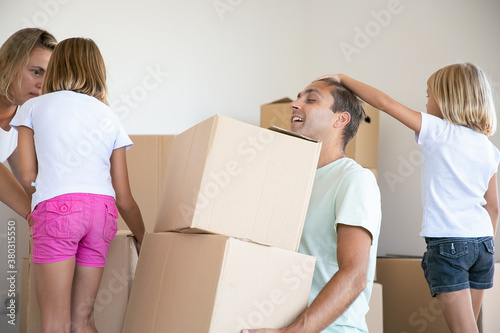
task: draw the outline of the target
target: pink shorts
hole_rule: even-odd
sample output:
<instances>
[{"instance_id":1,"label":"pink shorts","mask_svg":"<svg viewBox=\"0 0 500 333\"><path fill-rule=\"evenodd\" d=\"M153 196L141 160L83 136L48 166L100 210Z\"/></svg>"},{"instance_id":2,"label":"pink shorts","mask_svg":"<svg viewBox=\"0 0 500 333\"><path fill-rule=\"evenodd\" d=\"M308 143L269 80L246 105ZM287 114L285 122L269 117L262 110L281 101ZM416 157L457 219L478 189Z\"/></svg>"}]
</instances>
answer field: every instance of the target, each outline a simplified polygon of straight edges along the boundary
<instances>
[{"instance_id":1,"label":"pink shorts","mask_svg":"<svg viewBox=\"0 0 500 333\"><path fill-rule=\"evenodd\" d=\"M117 221L118 214L114 198L110 196L81 193L72 193L58 196L39 203L35 208L32 214L33 224L33 262L41 264L57 262L74 258L77 265L96 267L104 267L109 249L109 244L117 232Z\"/></svg>"}]
</instances>

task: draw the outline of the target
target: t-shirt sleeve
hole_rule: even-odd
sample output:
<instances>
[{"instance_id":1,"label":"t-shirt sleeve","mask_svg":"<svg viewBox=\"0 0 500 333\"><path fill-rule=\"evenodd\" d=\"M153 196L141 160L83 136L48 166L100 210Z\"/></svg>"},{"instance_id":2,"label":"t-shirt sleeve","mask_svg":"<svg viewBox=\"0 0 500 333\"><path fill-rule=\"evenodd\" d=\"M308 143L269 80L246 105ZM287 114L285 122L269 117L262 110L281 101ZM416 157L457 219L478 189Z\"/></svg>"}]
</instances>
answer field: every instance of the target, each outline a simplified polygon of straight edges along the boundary
<instances>
[{"instance_id":1,"label":"t-shirt sleeve","mask_svg":"<svg viewBox=\"0 0 500 333\"><path fill-rule=\"evenodd\" d=\"M116 138L114 143L113 150L124 147L128 150L132 147L133 143L130 138L127 134L119 119L115 114L114 116L116 127Z\"/></svg>"},{"instance_id":2,"label":"t-shirt sleeve","mask_svg":"<svg viewBox=\"0 0 500 333\"><path fill-rule=\"evenodd\" d=\"M367 169L361 169L349 173L345 176L338 190L335 206L336 214L336 228L338 224L362 227L371 233L373 239L377 238L380 232L381 214L381 199L380 192L373 173Z\"/></svg>"},{"instance_id":3,"label":"t-shirt sleeve","mask_svg":"<svg viewBox=\"0 0 500 333\"><path fill-rule=\"evenodd\" d=\"M19 126L25 126L31 129L33 129L32 117L33 105L32 101L30 100L29 100L21 106L17 111L10 123L10 126L17 130Z\"/></svg>"},{"instance_id":4,"label":"t-shirt sleeve","mask_svg":"<svg viewBox=\"0 0 500 333\"><path fill-rule=\"evenodd\" d=\"M419 133L416 137L416 143L424 147L433 145L440 139L441 135L446 128L447 124L445 121L435 116L426 113L422 113L422 118L421 129Z\"/></svg>"}]
</instances>

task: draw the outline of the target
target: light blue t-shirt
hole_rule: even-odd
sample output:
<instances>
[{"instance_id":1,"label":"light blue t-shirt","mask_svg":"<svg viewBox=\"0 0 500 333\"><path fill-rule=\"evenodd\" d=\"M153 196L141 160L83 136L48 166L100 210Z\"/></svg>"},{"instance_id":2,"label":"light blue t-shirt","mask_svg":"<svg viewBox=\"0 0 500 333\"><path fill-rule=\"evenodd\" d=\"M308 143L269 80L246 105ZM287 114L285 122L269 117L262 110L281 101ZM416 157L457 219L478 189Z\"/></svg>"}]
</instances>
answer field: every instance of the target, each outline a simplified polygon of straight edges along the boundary
<instances>
[{"instance_id":1,"label":"light blue t-shirt","mask_svg":"<svg viewBox=\"0 0 500 333\"><path fill-rule=\"evenodd\" d=\"M309 304L316 298L318 294L339 269L337 259L337 224L341 224L362 227L369 231L372 237L366 288L346 311L331 325L322 332L338 333L353 332L368 332L365 316L369 309L369 300L371 295L375 271L378 240L380 231L381 215L381 207L380 192L375 177L371 171L363 168L350 158L342 158L322 167L317 169L306 220L299 248L299 252L315 256L317 260L314 272Z\"/></svg>"}]
</instances>

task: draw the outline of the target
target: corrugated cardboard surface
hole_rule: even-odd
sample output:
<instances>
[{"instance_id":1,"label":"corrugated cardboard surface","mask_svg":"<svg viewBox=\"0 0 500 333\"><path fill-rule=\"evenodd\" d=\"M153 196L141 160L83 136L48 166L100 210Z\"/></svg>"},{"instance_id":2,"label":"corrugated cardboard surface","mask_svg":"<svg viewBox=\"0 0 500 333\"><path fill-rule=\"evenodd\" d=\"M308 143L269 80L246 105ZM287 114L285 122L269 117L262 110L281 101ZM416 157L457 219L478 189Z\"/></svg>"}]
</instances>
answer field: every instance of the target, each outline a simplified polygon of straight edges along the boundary
<instances>
[{"instance_id":1,"label":"corrugated cardboard surface","mask_svg":"<svg viewBox=\"0 0 500 333\"><path fill-rule=\"evenodd\" d=\"M174 137L168 163L166 181L163 187L162 203L155 226L154 232L184 230L194 232L209 232L243 238L293 251L297 250L306 214L320 150L320 143L272 131L240 122L224 116L217 115Z\"/></svg>"},{"instance_id":2,"label":"corrugated cardboard surface","mask_svg":"<svg viewBox=\"0 0 500 333\"><path fill-rule=\"evenodd\" d=\"M379 120L379 111L364 102L363 107L368 117L361 123L357 134L354 139L349 142L346 148L346 156L352 158L361 165L366 168L376 169L378 166L378 142ZM292 112L290 106L291 99L284 98L278 101L267 104L261 105L261 119L260 126L266 128L275 126L290 130L290 118Z\"/></svg>"},{"instance_id":3,"label":"corrugated cardboard surface","mask_svg":"<svg viewBox=\"0 0 500 333\"><path fill-rule=\"evenodd\" d=\"M134 238L126 236L131 234L129 231L119 231L117 235L110 244L110 249L94 308L94 313L96 325L99 332L114 333L120 333L122 326L133 278L137 264L138 256ZM30 264L27 266L28 271L29 287L23 290L27 290L27 333L39 333L41 325L39 310L35 293L33 271Z\"/></svg>"},{"instance_id":4,"label":"corrugated cardboard surface","mask_svg":"<svg viewBox=\"0 0 500 333\"><path fill-rule=\"evenodd\" d=\"M370 309L366 316L366 321L369 333L384 333L383 320L383 286L379 283L374 283L373 286L372 293L369 304Z\"/></svg>"},{"instance_id":5,"label":"corrugated cardboard surface","mask_svg":"<svg viewBox=\"0 0 500 333\"><path fill-rule=\"evenodd\" d=\"M99 332L113 333L117 333L121 332L127 305L138 260L138 254L134 237L127 237L131 233L127 231L119 231L111 243L107 258L106 264L94 307L94 314L96 326Z\"/></svg>"},{"instance_id":6,"label":"corrugated cardboard surface","mask_svg":"<svg viewBox=\"0 0 500 333\"><path fill-rule=\"evenodd\" d=\"M378 258L377 263L377 282L383 285L383 318L384 332L429 333L443 333L450 332L448 328L441 310L435 298L432 298L421 266L421 259L411 258Z\"/></svg>"},{"instance_id":7,"label":"corrugated cardboard surface","mask_svg":"<svg viewBox=\"0 0 500 333\"><path fill-rule=\"evenodd\" d=\"M147 232L152 232L160 202L161 188L164 181L169 153L171 145L174 135L131 135L130 137L134 144L127 152L127 164L130 184L132 193L141 210L145 226ZM123 230L129 229L121 217L118 219L118 229Z\"/></svg>"},{"instance_id":8,"label":"corrugated cardboard surface","mask_svg":"<svg viewBox=\"0 0 500 333\"><path fill-rule=\"evenodd\" d=\"M270 327L275 328L286 326L307 306L315 261L314 257L280 249L256 244L224 236L175 233L146 234L132 290L122 333L148 332L203 333L238 333L244 328Z\"/></svg>"}]
</instances>

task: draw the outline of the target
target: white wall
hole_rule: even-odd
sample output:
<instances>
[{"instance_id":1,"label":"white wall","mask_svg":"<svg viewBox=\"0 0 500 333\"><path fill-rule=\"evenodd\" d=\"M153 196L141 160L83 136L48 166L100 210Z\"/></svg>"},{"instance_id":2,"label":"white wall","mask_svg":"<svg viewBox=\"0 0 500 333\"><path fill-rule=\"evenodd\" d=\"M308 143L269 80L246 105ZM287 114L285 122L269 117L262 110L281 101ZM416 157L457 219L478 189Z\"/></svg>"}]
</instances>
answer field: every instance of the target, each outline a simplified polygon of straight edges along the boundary
<instances>
[{"instance_id":1,"label":"white wall","mask_svg":"<svg viewBox=\"0 0 500 333\"><path fill-rule=\"evenodd\" d=\"M481 66L490 76L500 109L500 46L498 42L500 1L440 0L382 0L360 1L318 0L188 0L184 1L76 0L32 0L16 1L0 0L0 43L18 29L28 26L39 26L52 32L58 40L76 36L90 37L97 42L105 58L109 75L110 101L130 134L163 134L178 133L217 112L258 126L260 105L287 96L292 98L313 79L324 73L343 72L374 85L416 110L425 111L426 80L437 68L459 61L471 61ZM421 214L420 197L420 152L410 131L383 113L381 117L379 152L379 180L383 203L383 223L379 249L381 255L389 253L421 255L424 250L424 242L419 236ZM0 214L0 246L5 247L5 224L10 215L4 207ZM27 253L26 236L19 236L19 257ZM5 289L5 269L0 268L0 291ZM491 140L500 146L497 134Z\"/></svg>"}]
</instances>

